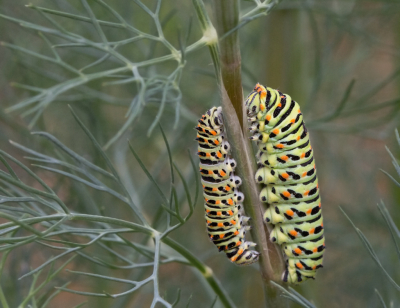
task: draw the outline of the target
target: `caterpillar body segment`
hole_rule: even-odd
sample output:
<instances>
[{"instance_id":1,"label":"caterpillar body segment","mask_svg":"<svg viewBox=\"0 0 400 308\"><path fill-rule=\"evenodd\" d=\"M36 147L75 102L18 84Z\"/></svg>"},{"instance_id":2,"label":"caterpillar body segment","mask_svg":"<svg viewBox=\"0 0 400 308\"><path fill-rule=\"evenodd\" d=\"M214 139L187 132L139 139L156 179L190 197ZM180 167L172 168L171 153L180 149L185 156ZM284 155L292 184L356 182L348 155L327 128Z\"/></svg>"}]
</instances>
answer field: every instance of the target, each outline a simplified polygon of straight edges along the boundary
<instances>
[{"instance_id":1,"label":"caterpillar body segment","mask_svg":"<svg viewBox=\"0 0 400 308\"><path fill-rule=\"evenodd\" d=\"M265 152L260 152L256 154L259 158L258 163L267 166L275 166L275 168L280 169L298 166L308 162L312 159L312 150L310 146L306 146L305 149L301 148L292 149L282 153L276 154L269 154Z\"/></svg>"},{"instance_id":2,"label":"caterpillar body segment","mask_svg":"<svg viewBox=\"0 0 400 308\"><path fill-rule=\"evenodd\" d=\"M282 276L283 281L297 281L301 280L301 281L314 278L316 274L316 270L323 267L322 262L322 256L315 260L310 258L301 260L288 259L288 268L284 272Z\"/></svg>"},{"instance_id":3,"label":"caterpillar body segment","mask_svg":"<svg viewBox=\"0 0 400 308\"><path fill-rule=\"evenodd\" d=\"M317 269L322 267L323 252L325 248L324 231L318 182L312 148L310 142L308 132L303 120L303 115L297 102L288 95L273 89L257 84L247 98L245 103L250 131L252 135L250 139L256 142L259 150L256 156L259 168L255 175L255 181L265 185L260 194L260 200L269 206L264 214L264 222L273 224L274 228L271 233L270 240L282 246L286 261L286 269L281 278L286 282L297 284L307 280L315 278Z\"/></svg>"},{"instance_id":4,"label":"caterpillar body segment","mask_svg":"<svg viewBox=\"0 0 400 308\"><path fill-rule=\"evenodd\" d=\"M240 177L236 176L231 176L230 178L222 181L218 183L219 182L209 182L202 179L203 190L208 193L213 194L220 195L228 193L236 188L242 184Z\"/></svg>"},{"instance_id":5,"label":"caterpillar body segment","mask_svg":"<svg viewBox=\"0 0 400 308\"><path fill-rule=\"evenodd\" d=\"M224 196L211 196L203 192L203 196L205 200L205 205L208 206L213 206L214 208L219 207L219 208L232 207L237 206L240 210L242 207L241 202L243 202L244 198L244 197L243 193L235 191L231 193Z\"/></svg>"},{"instance_id":6,"label":"caterpillar body segment","mask_svg":"<svg viewBox=\"0 0 400 308\"><path fill-rule=\"evenodd\" d=\"M303 202L289 203L273 204L265 211L264 216L264 220L269 223L275 224L282 223L296 223L311 220L315 218L320 214L321 210L321 204L319 196L314 199Z\"/></svg>"},{"instance_id":7,"label":"caterpillar body segment","mask_svg":"<svg viewBox=\"0 0 400 308\"><path fill-rule=\"evenodd\" d=\"M310 221L306 221L301 224L295 224L297 223L289 224L285 223L280 225L273 229L270 235L271 241L280 244L292 242L302 242L316 238L320 236L323 229L322 215L319 216Z\"/></svg>"},{"instance_id":8,"label":"caterpillar body segment","mask_svg":"<svg viewBox=\"0 0 400 308\"><path fill-rule=\"evenodd\" d=\"M207 230L209 238L217 247L219 251L224 251L231 262L240 265L246 265L251 264L257 261L259 257L259 252L249 249L256 244L245 240L245 234L251 227L248 225L249 217L244 216L242 203L244 199L244 195L238 189L242 182L239 176L235 176L234 171L236 167L236 162L228 156L230 146L224 135L222 112L221 107L213 107L202 116L196 128L197 131L198 153L200 160L199 168L202 179L203 193L205 204L205 214Z\"/></svg>"},{"instance_id":9,"label":"caterpillar body segment","mask_svg":"<svg viewBox=\"0 0 400 308\"><path fill-rule=\"evenodd\" d=\"M218 136L208 137L208 135L198 134L195 140L199 142L199 144L202 144L212 146L218 146L223 142L224 136Z\"/></svg>"},{"instance_id":10,"label":"caterpillar body segment","mask_svg":"<svg viewBox=\"0 0 400 308\"><path fill-rule=\"evenodd\" d=\"M213 162L223 162L225 159L230 149L230 144L226 141L224 141L217 146L210 146L206 144L199 144L198 151L198 155L201 160L209 160Z\"/></svg>"},{"instance_id":11,"label":"caterpillar body segment","mask_svg":"<svg viewBox=\"0 0 400 308\"><path fill-rule=\"evenodd\" d=\"M203 179L212 181L213 179L216 180L224 180L230 177L233 173L236 167L236 161L233 159L228 158L223 161L215 164L211 163L209 160L207 165L207 161L203 161L200 159L199 169Z\"/></svg>"},{"instance_id":12,"label":"caterpillar body segment","mask_svg":"<svg viewBox=\"0 0 400 308\"><path fill-rule=\"evenodd\" d=\"M289 186L293 184L290 184L286 186L280 185L274 185L272 184L268 185L261 190L260 197L261 201L269 204L289 202L294 203L296 202L307 201L315 198L319 191L318 181L315 175L314 178L308 182L300 183L296 186Z\"/></svg>"},{"instance_id":13,"label":"caterpillar body segment","mask_svg":"<svg viewBox=\"0 0 400 308\"><path fill-rule=\"evenodd\" d=\"M274 169L267 167L262 166L257 170L256 174L255 179L257 183L266 184L286 185L291 184L296 184L310 181L314 176L316 174L314 165L309 165L304 167L295 166L295 168L290 168L289 170L283 169Z\"/></svg>"},{"instance_id":14,"label":"caterpillar body segment","mask_svg":"<svg viewBox=\"0 0 400 308\"><path fill-rule=\"evenodd\" d=\"M293 243L281 245L286 256L294 259L301 258L316 258L322 256L325 248L324 243L325 240L323 236L317 238L304 243Z\"/></svg>"}]
</instances>

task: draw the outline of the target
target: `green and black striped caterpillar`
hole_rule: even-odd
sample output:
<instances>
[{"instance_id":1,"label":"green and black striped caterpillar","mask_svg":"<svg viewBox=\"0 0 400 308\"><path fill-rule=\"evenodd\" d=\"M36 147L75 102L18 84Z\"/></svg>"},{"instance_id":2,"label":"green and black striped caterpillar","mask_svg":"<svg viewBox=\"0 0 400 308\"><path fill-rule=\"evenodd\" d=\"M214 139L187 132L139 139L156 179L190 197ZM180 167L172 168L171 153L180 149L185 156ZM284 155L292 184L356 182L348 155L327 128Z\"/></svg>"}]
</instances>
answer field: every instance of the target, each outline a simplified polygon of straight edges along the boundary
<instances>
[{"instance_id":1,"label":"green and black striped caterpillar","mask_svg":"<svg viewBox=\"0 0 400 308\"><path fill-rule=\"evenodd\" d=\"M325 244L318 183L312 149L309 138L298 103L292 100L290 96L273 89L257 84L253 91L248 96L245 102L252 140L257 142L258 148L257 158L259 168L255 176L256 182L266 184L260 194L261 201L267 203L268 207L264 215L265 222L275 225L270 237L271 241L281 245L286 258L286 269L282 276L283 281L296 284L311 278L315 278L317 268L322 268L322 261Z\"/></svg>"},{"instance_id":2,"label":"green and black striped caterpillar","mask_svg":"<svg viewBox=\"0 0 400 308\"><path fill-rule=\"evenodd\" d=\"M236 164L235 160L228 157L230 146L224 137L222 111L221 107L213 107L202 116L197 127L198 154L200 159L200 171L202 179L203 193L205 204L205 214L208 236L220 251L224 251L229 259L234 263L238 265L247 265L256 262L259 257L259 252L248 249L256 244L245 240L245 232L251 228L247 225L249 218L243 215L243 205L244 195L238 189L242 182L240 177L234 175Z\"/></svg>"}]
</instances>

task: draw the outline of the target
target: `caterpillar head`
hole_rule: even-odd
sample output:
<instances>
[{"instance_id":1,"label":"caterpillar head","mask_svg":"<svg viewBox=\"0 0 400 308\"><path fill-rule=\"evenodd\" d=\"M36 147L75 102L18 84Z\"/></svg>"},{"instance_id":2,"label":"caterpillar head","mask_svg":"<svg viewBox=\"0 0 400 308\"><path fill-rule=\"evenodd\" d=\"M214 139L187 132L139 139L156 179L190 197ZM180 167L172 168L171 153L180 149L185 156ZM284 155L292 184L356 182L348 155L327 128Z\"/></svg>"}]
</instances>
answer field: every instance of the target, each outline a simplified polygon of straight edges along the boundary
<instances>
[{"instance_id":1,"label":"caterpillar head","mask_svg":"<svg viewBox=\"0 0 400 308\"><path fill-rule=\"evenodd\" d=\"M219 127L223 125L222 110L222 108L220 107L212 107L215 108L214 112L212 114L212 122L215 126Z\"/></svg>"},{"instance_id":2,"label":"caterpillar head","mask_svg":"<svg viewBox=\"0 0 400 308\"><path fill-rule=\"evenodd\" d=\"M267 91L265 87L257 83L255 87L251 93L249 95L246 100L245 104L247 112L248 117L251 117L258 113L261 109L261 111L265 110L266 106L265 105L267 93Z\"/></svg>"}]
</instances>

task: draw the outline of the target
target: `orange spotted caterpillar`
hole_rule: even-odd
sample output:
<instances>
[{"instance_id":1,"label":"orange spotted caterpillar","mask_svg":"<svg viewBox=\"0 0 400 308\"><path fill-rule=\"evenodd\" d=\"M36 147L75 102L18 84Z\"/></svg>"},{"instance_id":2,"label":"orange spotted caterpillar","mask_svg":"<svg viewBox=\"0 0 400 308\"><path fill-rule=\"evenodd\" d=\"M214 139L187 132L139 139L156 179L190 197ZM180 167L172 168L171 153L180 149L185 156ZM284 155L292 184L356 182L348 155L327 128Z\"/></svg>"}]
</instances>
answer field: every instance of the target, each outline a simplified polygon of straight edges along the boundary
<instances>
[{"instance_id":1,"label":"orange spotted caterpillar","mask_svg":"<svg viewBox=\"0 0 400 308\"><path fill-rule=\"evenodd\" d=\"M322 267L322 261L325 244L323 223L318 183L312 149L310 143L308 132L304 124L303 117L298 104L288 95L273 89L257 84L253 91L248 96L245 103L252 140L257 142L258 148L257 158L259 168L255 176L256 182L266 184L260 194L260 200L269 206L264 215L265 222L275 225L270 236L270 240L282 246L286 261L286 269L281 277L283 281L296 284L306 280L315 278L317 269Z\"/></svg>"},{"instance_id":2,"label":"orange spotted caterpillar","mask_svg":"<svg viewBox=\"0 0 400 308\"><path fill-rule=\"evenodd\" d=\"M198 154L200 159L200 171L202 179L203 193L205 204L205 215L208 235L211 241L216 245L219 250L225 252L230 261L238 265L247 265L256 262L259 257L259 252L248 249L256 244L245 240L245 232L251 228L247 224L249 217L243 216L243 205L244 195L238 189L242 182L240 177L234 175L236 164L234 159L229 158L228 154L230 149L230 145L225 139L223 128L222 107L213 107L202 116L197 127Z\"/></svg>"}]
</instances>

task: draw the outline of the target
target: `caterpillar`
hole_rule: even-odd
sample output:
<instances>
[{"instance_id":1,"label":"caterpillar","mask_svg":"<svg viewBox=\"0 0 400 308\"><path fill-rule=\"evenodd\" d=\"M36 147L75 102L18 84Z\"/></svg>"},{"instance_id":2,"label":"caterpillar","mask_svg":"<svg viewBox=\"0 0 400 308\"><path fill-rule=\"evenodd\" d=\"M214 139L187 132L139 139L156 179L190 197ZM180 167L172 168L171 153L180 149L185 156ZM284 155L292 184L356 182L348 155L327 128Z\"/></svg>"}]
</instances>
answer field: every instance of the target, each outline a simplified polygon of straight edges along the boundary
<instances>
[{"instance_id":1,"label":"caterpillar","mask_svg":"<svg viewBox=\"0 0 400 308\"><path fill-rule=\"evenodd\" d=\"M242 182L240 177L234 175L234 171L236 167L236 161L228 156L230 145L225 139L223 127L222 108L213 107L202 116L197 126L198 155L200 160L200 173L202 178L203 194L205 202L205 215L208 235L210 239L217 247L219 251L224 251L231 262L240 265L248 265L257 261L259 257L259 253L249 249L257 244L245 240L245 234L250 228L248 222L250 218L243 215L243 205L244 195L238 189Z\"/></svg>"},{"instance_id":2,"label":"caterpillar","mask_svg":"<svg viewBox=\"0 0 400 308\"><path fill-rule=\"evenodd\" d=\"M266 184L260 194L260 200L268 205L264 215L265 222L272 224L274 227L270 235L270 240L282 246L286 261L286 268L282 275L282 281L295 284L311 279L315 279L317 269L322 267L322 260L325 247L324 232L318 182L312 149L309 138L298 103L289 96L273 89L257 84L254 89L248 96L245 103L251 136L250 139L257 142L258 150L257 157L258 169L255 175L256 183Z\"/></svg>"}]
</instances>

